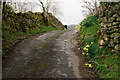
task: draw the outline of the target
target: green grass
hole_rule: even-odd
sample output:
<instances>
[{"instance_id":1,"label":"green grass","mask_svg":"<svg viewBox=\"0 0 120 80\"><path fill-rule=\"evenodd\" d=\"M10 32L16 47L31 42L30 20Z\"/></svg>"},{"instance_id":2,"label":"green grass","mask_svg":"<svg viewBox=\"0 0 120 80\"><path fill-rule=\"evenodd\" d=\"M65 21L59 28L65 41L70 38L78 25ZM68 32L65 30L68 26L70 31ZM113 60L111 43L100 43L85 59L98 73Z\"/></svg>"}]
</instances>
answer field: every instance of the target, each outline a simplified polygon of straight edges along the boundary
<instances>
[{"instance_id":1,"label":"green grass","mask_svg":"<svg viewBox=\"0 0 120 80\"><path fill-rule=\"evenodd\" d=\"M3 44L2 48L3 46L3 55L6 54L7 54L7 53L10 49L12 45L19 41L32 36L38 34L40 34L46 32L57 30L57 29L51 26L44 26L40 29L32 30L29 32L23 32L19 31L12 33L14 34L9 34L8 31L4 31L1 33L3 33L2 37L3 35L2 39L3 39L2 45Z\"/></svg>"},{"instance_id":2,"label":"green grass","mask_svg":"<svg viewBox=\"0 0 120 80\"><path fill-rule=\"evenodd\" d=\"M88 53L90 55L84 55L82 56L86 59L90 61L87 62L90 64L92 64L93 72L91 72L95 75L98 74L96 75L100 78L112 78L116 79L116 78L120 77L119 75L118 68L118 53L113 52L109 49L106 47L100 47L99 44L100 39L98 35L99 28L98 21L92 18L95 18L93 17L89 17L87 18L88 20L84 19L83 22L80 23L81 26L86 28L81 28L79 33L79 37L80 45L82 49L87 45L90 45L89 49L88 47L88 52L85 50L82 50L82 54L84 52L86 54ZM95 24L88 23L87 25L87 21L89 21L89 20L94 23ZM93 42L93 44L90 43Z\"/></svg>"},{"instance_id":3,"label":"green grass","mask_svg":"<svg viewBox=\"0 0 120 80\"><path fill-rule=\"evenodd\" d=\"M58 19L57 22L53 20L57 20L55 19L57 18L52 15L48 17L50 18L49 24L47 24L48 25L50 26L45 26L43 25L47 25L46 24L44 20L43 18L44 18L42 14L43 13L38 12L34 13L30 11L25 13L20 13L22 12L17 13L13 11L11 6L10 5L6 5L2 15L2 48L3 54L7 54L12 47L15 43L19 42L19 41L29 37L33 35L40 34L46 32L61 29L59 30L63 30L63 28L64 28L62 24ZM52 26L51 24L52 22Z\"/></svg>"}]
</instances>

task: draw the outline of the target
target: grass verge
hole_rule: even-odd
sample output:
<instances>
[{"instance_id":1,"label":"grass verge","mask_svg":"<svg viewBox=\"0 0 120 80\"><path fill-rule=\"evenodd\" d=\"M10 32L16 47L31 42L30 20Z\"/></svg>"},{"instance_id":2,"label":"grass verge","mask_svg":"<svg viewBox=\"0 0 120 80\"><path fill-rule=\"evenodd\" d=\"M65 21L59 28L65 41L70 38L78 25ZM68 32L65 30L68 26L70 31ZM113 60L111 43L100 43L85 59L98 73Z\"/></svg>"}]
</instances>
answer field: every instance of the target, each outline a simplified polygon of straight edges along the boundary
<instances>
[{"instance_id":1,"label":"grass verge","mask_svg":"<svg viewBox=\"0 0 120 80\"><path fill-rule=\"evenodd\" d=\"M51 26L44 26L40 29L32 30L28 32L26 32L18 31L11 34L9 34L9 31L3 31L2 34L3 32L2 39L2 43L3 47L2 45L3 52L3 56L6 55L7 55L7 54L12 47L14 45L18 42L27 38L31 37L31 36L43 33L51 31L57 30L57 29Z\"/></svg>"},{"instance_id":2,"label":"grass verge","mask_svg":"<svg viewBox=\"0 0 120 80\"><path fill-rule=\"evenodd\" d=\"M117 79L119 76L120 78L119 73L119 69L118 65L119 67L118 58L118 54L117 52L113 52L108 48L105 46L99 46L100 39L98 34L99 30L99 26L97 18L94 16L89 16L80 23L79 27L77 26L79 30L80 28L79 35L79 39L80 47L78 49L82 51L81 55L86 59L87 63L85 64L92 72L92 73L95 77L104 78L110 78Z\"/></svg>"}]
</instances>

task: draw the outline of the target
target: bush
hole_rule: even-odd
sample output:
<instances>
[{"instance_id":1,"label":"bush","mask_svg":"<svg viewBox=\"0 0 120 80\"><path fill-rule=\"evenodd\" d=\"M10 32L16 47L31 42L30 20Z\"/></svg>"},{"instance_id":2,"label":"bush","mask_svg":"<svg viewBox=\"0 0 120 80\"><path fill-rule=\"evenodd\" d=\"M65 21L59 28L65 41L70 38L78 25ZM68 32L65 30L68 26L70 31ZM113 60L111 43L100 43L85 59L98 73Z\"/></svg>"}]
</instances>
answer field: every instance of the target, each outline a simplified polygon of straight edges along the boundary
<instances>
[{"instance_id":1,"label":"bush","mask_svg":"<svg viewBox=\"0 0 120 80\"><path fill-rule=\"evenodd\" d=\"M12 12L12 7L8 5L7 6L6 4L5 9L2 16L2 34L3 32L2 39L3 37L2 42L3 54L6 53L8 53L8 51L12 46L13 45L18 41L31 36L35 34L39 34L44 32L51 31L58 29L59 28L58 27L53 27L57 25L55 23L54 26L49 25L47 26L46 26L43 18L42 13L39 12L35 13L34 13L30 11L26 13L20 13L22 12L16 13L13 11ZM56 19L57 18L51 15L51 19ZM61 26L62 28L62 23L58 25L60 26L59 29ZM57 19L56 22L58 21L59 22ZM54 20L52 21L55 22Z\"/></svg>"},{"instance_id":2,"label":"bush","mask_svg":"<svg viewBox=\"0 0 120 80\"><path fill-rule=\"evenodd\" d=\"M77 29L80 29L79 33L80 49L82 49L82 54L85 59L90 60L84 65L89 65L87 64L91 65L88 67L92 68L93 71L91 72L96 75L97 74L98 76L96 77L103 78L115 78L115 79L119 77L118 64L118 53L113 52L112 53L110 49L103 46L101 48L99 45L100 37L99 39L98 33L97 35L99 28L98 30L99 26L98 21L96 16L89 16L80 23L81 27Z\"/></svg>"},{"instance_id":3,"label":"bush","mask_svg":"<svg viewBox=\"0 0 120 80\"><path fill-rule=\"evenodd\" d=\"M80 25L85 27L89 27L94 25L98 25L98 18L95 16L89 16L81 22Z\"/></svg>"}]
</instances>

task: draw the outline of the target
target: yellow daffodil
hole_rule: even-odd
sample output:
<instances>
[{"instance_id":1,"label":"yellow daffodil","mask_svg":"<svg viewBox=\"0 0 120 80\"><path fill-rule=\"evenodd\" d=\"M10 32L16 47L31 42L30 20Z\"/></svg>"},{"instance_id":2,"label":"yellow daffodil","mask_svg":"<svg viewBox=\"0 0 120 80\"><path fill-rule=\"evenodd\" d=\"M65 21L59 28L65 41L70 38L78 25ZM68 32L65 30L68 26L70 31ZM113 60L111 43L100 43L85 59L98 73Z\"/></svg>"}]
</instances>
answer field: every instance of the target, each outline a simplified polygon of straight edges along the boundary
<instances>
[{"instance_id":1,"label":"yellow daffodil","mask_svg":"<svg viewBox=\"0 0 120 80\"><path fill-rule=\"evenodd\" d=\"M82 53L82 55L85 55L85 53Z\"/></svg>"},{"instance_id":2,"label":"yellow daffodil","mask_svg":"<svg viewBox=\"0 0 120 80\"><path fill-rule=\"evenodd\" d=\"M93 42L90 43L93 44Z\"/></svg>"},{"instance_id":3,"label":"yellow daffodil","mask_svg":"<svg viewBox=\"0 0 120 80\"><path fill-rule=\"evenodd\" d=\"M88 51L88 48L84 47L83 49Z\"/></svg>"},{"instance_id":4,"label":"yellow daffodil","mask_svg":"<svg viewBox=\"0 0 120 80\"><path fill-rule=\"evenodd\" d=\"M76 26L75 29L78 29L78 26Z\"/></svg>"},{"instance_id":5,"label":"yellow daffodil","mask_svg":"<svg viewBox=\"0 0 120 80\"><path fill-rule=\"evenodd\" d=\"M89 67L92 68L91 64L89 64Z\"/></svg>"},{"instance_id":6,"label":"yellow daffodil","mask_svg":"<svg viewBox=\"0 0 120 80\"><path fill-rule=\"evenodd\" d=\"M86 47L82 48L85 50L86 50Z\"/></svg>"},{"instance_id":7,"label":"yellow daffodil","mask_svg":"<svg viewBox=\"0 0 120 80\"><path fill-rule=\"evenodd\" d=\"M88 51L88 48L85 49Z\"/></svg>"},{"instance_id":8,"label":"yellow daffodil","mask_svg":"<svg viewBox=\"0 0 120 80\"><path fill-rule=\"evenodd\" d=\"M79 29L81 26L82 25L79 25Z\"/></svg>"},{"instance_id":9,"label":"yellow daffodil","mask_svg":"<svg viewBox=\"0 0 120 80\"><path fill-rule=\"evenodd\" d=\"M77 32L76 29L75 32Z\"/></svg>"},{"instance_id":10,"label":"yellow daffodil","mask_svg":"<svg viewBox=\"0 0 120 80\"><path fill-rule=\"evenodd\" d=\"M92 67L92 65L90 64L85 64L85 65L90 67L91 69Z\"/></svg>"},{"instance_id":11,"label":"yellow daffodil","mask_svg":"<svg viewBox=\"0 0 120 80\"><path fill-rule=\"evenodd\" d=\"M90 45L86 45L86 47L90 47Z\"/></svg>"},{"instance_id":12,"label":"yellow daffodil","mask_svg":"<svg viewBox=\"0 0 120 80\"><path fill-rule=\"evenodd\" d=\"M90 64L85 64L86 66Z\"/></svg>"},{"instance_id":13,"label":"yellow daffodil","mask_svg":"<svg viewBox=\"0 0 120 80\"><path fill-rule=\"evenodd\" d=\"M88 54L89 53L85 54L88 55Z\"/></svg>"},{"instance_id":14,"label":"yellow daffodil","mask_svg":"<svg viewBox=\"0 0 120 80\"><path fill-rule=\"evenodd\" d=\"M80 50L80 48L77 49Z\"/></svg>"},{"instance_id":15,"label":"yellow daffodil","mask_svg":"<svg viewBox=\"0 0 120 80\"><path fill-rule=\"evenodd\" d=\"M76 30L78 27L75 27Z\"/></svg>"}]
</instances>

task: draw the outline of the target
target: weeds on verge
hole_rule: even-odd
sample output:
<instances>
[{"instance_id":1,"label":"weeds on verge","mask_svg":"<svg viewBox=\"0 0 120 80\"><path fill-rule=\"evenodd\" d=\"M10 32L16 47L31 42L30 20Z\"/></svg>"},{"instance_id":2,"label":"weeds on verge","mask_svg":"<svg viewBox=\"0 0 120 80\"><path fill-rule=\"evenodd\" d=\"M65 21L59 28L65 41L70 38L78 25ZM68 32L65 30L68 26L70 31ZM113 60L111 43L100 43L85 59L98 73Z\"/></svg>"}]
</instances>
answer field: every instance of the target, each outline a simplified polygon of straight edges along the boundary
<instances>
[{"instance_id":1,"label":"weeds on verge","mask_svg":"<svg viewBox=\"0 0 120 80\"><path fill-rule=\"evenodd\" d=\"M98 20L96 16L89 16L81 22L80 25L76 26L75 30L76 28L77 30L76 29L77 33L79 29L79 37L80 47L77 49L80 50L82 49L82 53L80 54L82 54L84 58L89 60L85 65L92 69L93 71L91 72L95 75L97 74L99 78L118 78L119 74L118 67L119 69L118 64L118 53L113 52L109 49L105 47L101 47L99 46L99 42L100 40L98 34L97 36L99 29L98 31L99 27Z\"/></svg>"}]
</instances>

